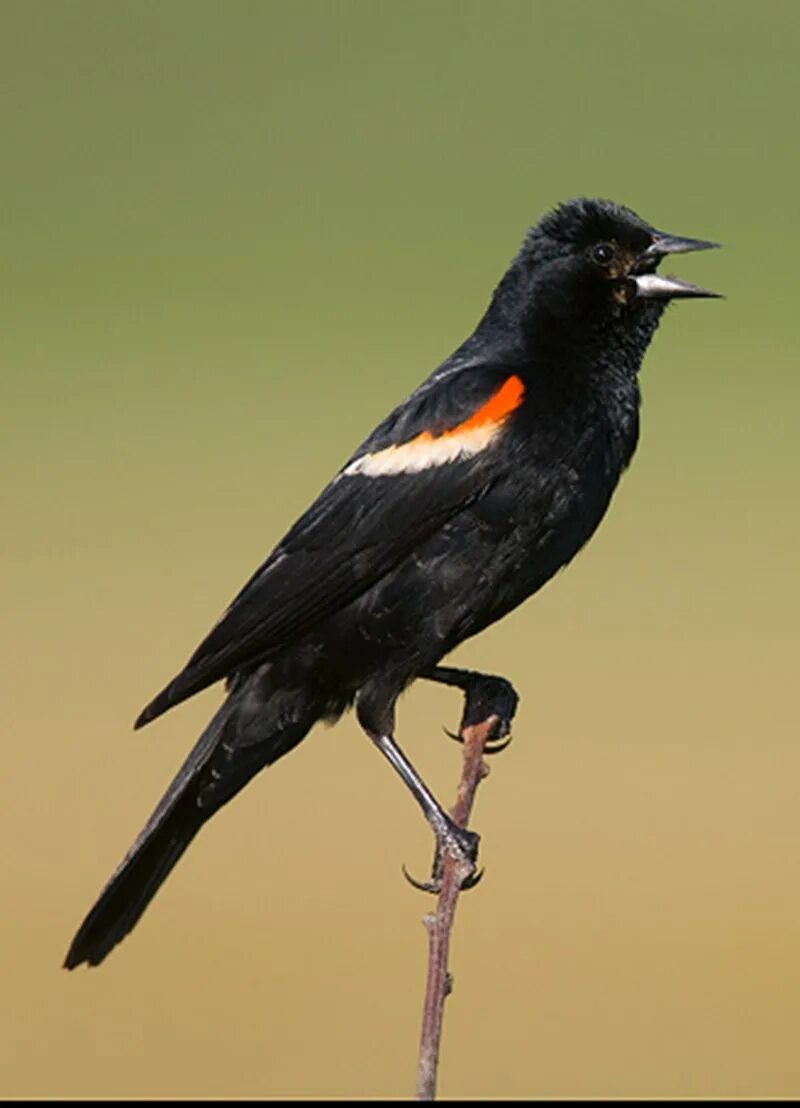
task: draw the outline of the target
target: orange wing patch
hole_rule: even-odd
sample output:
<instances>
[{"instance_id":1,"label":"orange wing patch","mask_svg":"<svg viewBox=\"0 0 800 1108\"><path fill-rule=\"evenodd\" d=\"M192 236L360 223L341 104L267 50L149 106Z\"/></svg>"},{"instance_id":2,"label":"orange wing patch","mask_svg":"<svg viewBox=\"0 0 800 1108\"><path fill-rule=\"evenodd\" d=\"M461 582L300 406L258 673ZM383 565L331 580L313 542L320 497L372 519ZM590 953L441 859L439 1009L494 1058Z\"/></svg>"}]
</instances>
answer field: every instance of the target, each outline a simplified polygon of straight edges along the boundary
<instances>
[{"instance_id":1,"label":"orange wing patch","mask_svg":"<svg viewBox=\"0 0 800 1108\"><path fill-rule=\"evenodd\" d=\"M343 475L379 476L403 473L413 473L475 455L487 448L498 435L509 415L521 405L526 388L519 377L511 375L489 400L468 419L455 427L440 433L425 431L405 443L394 445L356 459L343 471Z\"/></svg>"}]
</instances>

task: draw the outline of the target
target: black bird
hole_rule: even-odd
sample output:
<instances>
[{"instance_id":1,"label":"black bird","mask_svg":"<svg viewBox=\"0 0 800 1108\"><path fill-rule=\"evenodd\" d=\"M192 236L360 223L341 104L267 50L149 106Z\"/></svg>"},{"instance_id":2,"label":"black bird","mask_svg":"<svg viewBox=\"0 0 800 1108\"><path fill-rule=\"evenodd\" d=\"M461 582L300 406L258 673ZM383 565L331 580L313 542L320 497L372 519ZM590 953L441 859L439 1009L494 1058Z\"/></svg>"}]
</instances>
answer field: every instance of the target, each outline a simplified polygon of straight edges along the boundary
<instances>
[{"instance_id":1,"label":"black bird","mask_svg":"<svg viewBox=\"0 0 800 1108\"><path fill-rule=\"evenodd\" d=\"M455 827L394 740L395 704L401 692L418 676L457 686L466 693L466 722L497 714L507 730L517 697L506 680L439 666L447 652L515 608L569 562L595 531L638 442L640 397L637 371L668 301L716 294L655 271L664 256L717 245L659 232L626 207L604 200L577 199L556 208L530 230L473 334L373 431L250 579L180 672L137 718L137 728L221 678L227 681L227 696L81 926L67 954L65 966L96 965L127 935L199 829L259 771L296 747L317 720L333 721L355 703L359 723L411 788L436 834L438 851L457 850L474 863L478 836Z\"/></svg>"}]
</instances>

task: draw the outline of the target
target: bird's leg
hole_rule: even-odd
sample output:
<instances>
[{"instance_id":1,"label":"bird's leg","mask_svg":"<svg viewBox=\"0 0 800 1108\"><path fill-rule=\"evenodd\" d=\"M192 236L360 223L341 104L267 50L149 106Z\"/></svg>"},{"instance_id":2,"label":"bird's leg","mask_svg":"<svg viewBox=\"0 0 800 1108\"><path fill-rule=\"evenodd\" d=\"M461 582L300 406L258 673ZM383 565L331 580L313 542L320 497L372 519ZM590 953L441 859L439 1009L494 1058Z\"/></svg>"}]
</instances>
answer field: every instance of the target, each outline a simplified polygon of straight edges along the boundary
<instances>
[{"instance_id":1,"label":"bird's leg","mask_svg":"<svg viewBox=\"0 0 800 1108\"><path fill-rule=\"evenodd\" d=\"M462 719L457 733L445 732L451 737L462 742L465 729L493 721L490 739L484 746L483 754L498 753L506 748L511 740L511 724L518 705L519 697L510 682L504 678L456 668L436 666L424 671L419 675L425 679L459 688L465 693ZM406 878L417 888L435 893L440 891L443 857L443 840L437 832L437 843L431 881L420 882L413 878L404 870ZM473 887L482 877L483 870L471 875L462 885L462 889ZM456 825L445 813L448 823L461 834L471 834ZM475 840L476 851L478 839L476 835Z\"/></svg>"},{"instance_id":2,"label":"bird's leg","mask_svg":"<svg viewBox=\"0 0 800 1108\"><path fill-rule=\"evenodd\" d=\"M453 738L461 742L464 728L485 722L494 716L496 722L492 730L491 741L484 748L486 754L498 753L506 748L511 740L511 726L519 701L519 697L510 682L504 678L451 667L436 666L422 672L420 676L429 680L459 688L465 693L463 714L458 733L446 732Z\"/></svg>"},{"instance_id":3,"label":"bird's leg","mask_svg":"<svg viewBox=\"0 0 800 1108\"><path fill-rule=\"evenodd\" d=\"M432 881L423 883L409 879L418 887L430 892L439 892L442 864L445 853L453 854L470 869L471 875L463 883L462 888L469 888L480 880L480 874L474 874L480 837L476 833L458 826L439 803L392 737L367 730L371 739L392 765L409 788L419 804L436 837L436 851Z\"/></svg>"}]
</instances>

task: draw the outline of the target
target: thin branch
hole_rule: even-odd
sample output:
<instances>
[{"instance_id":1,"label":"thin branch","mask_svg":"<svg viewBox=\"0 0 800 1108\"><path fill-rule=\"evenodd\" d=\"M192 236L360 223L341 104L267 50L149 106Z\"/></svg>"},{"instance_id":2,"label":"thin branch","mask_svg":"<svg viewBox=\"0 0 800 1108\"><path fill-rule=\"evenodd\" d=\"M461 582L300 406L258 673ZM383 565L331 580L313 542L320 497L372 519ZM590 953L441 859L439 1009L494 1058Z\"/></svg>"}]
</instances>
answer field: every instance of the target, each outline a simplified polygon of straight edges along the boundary
<instances>
[{"instance_id":1,"label":"thin branch","mask_svg":"<svg viewBox=\"0 0 800 1108\"><path fill-rule=\"evenodd\" d=\"M444 1005L445 999L452 989L452 979L448 969L449 945L458 898L464 883L472 873L467 863L448 852L444 857L436 910L423 917L429 940L429 955L418 1068L416 1100L435 1100ZM464 762L455 805L450 814L460 827L467 827L478 785L490 770L483 758L486 743L491 740L499 721L497 716L493 715L481 723L462 727Z\"/></svg>"}]
</instances>

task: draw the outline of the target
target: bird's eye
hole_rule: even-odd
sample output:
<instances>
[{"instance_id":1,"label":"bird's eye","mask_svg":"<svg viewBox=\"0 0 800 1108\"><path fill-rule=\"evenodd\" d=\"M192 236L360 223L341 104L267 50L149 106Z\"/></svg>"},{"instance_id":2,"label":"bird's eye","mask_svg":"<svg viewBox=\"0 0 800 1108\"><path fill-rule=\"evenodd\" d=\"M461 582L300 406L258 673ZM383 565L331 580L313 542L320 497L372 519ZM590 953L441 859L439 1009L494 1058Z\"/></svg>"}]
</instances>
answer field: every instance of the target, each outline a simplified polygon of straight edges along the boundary
<instances>
[{"instance_id":1,"label":"bird's eye","mask_svg":"<svg viewBox=\"0 0 800 1108\"><path fill-rule=\"evenodd\" d=\"M608 266L614 258L615 254L614 246L610 243L600 243L594 247L591 253L591 257L593 262L598 265L604 267Z\"/></svg>"}]
</instances>

